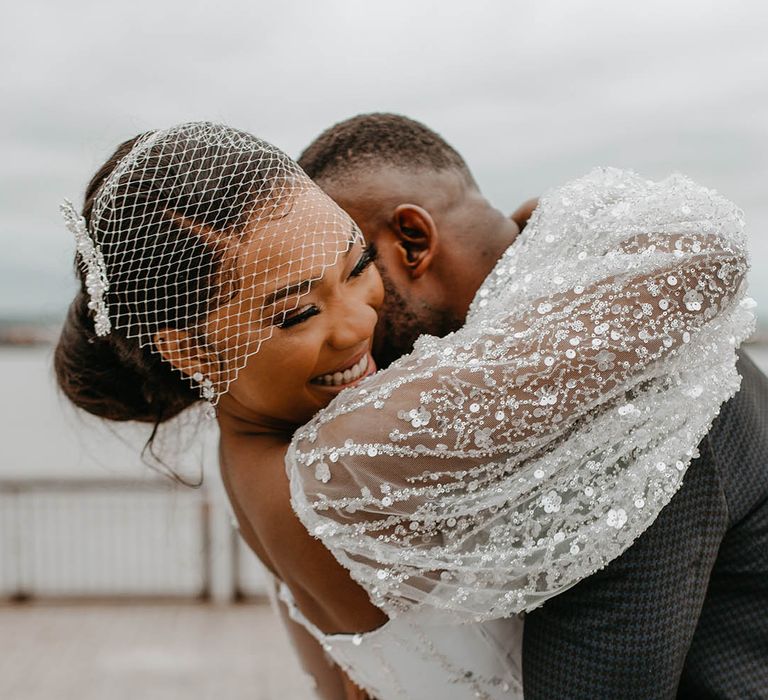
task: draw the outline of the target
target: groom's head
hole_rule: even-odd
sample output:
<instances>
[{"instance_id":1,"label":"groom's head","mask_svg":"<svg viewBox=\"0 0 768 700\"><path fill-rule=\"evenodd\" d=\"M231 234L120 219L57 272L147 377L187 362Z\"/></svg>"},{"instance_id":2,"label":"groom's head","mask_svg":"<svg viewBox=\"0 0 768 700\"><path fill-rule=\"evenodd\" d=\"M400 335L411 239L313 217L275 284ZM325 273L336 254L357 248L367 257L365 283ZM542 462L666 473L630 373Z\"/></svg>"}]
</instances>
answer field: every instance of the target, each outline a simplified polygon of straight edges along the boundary
<instances>
[{"instance_id":1,"label":"groom's head","mask_svg":"<svg viewBox=\"0 0 768 700\"><path fill-rule=\"evenodd\" d=\"M443 336L461 326L475 291L516 234L516 224L491 207L480 192L464 159L439 135L422 124L402 116L390 114L370 114L353 117L326 130L300 155L299 164L360 226L367 239L378 248L378 266L385 284L386 296L376 335L375 357L383 367L410 349L421 333Z\"/></svg>"}]
</instances>

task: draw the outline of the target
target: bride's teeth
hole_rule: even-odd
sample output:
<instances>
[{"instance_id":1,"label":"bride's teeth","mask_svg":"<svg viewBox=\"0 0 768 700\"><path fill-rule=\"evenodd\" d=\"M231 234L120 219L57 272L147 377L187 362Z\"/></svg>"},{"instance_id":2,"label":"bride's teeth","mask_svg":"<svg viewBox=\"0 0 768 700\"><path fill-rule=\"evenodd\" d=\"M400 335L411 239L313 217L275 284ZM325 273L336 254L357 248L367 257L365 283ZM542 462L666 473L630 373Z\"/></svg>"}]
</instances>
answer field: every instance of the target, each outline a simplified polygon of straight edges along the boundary
<instances>
[{"instance_id":1,"label":"bride's teeth","mask_svg":"<svg viewBox=\"0 0 768 700\"><path fill-rule=\"evenodd\" d=\"M364 374L368 367L368 356L366 353L360 361L350 368L341 372L337 372L320 376L313 380L314 383L327 386L340 386L343 384L347 384L358 379Z\"/></svg>"}]
</instances>

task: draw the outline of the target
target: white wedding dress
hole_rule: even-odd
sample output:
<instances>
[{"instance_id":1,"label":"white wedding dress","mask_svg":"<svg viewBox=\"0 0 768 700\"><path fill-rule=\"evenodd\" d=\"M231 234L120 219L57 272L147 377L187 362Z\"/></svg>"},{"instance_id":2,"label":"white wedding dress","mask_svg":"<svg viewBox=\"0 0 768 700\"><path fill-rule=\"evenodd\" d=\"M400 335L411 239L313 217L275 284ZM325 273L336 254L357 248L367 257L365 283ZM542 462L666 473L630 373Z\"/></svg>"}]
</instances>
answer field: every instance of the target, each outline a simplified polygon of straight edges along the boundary
<instances>
[{"instance_id":1,"label":"white wedding dress","mask_svg":"<svg viewBox=\"0 0 768 700\"><path fill-rule=\"evenodd\" d=\"M288 587L279 583L278 594L292 619L302 625L318 640L325 650L355 681L376 699L403 698L461 700L468 698L503 700L522 698L522 619L514 617L464 625L436 624L428 615L420 621L418 613L390 620L377 630L363 634L324 634L305 618L296 606Z\"/></svg>"},{"instance_id":2,"label":"white wedding dress","mask_svg":"<svg viewBox=\"0 0 768 700\"><path fill-rule=\"evenodd\" d=\"M525 230L503 256L476 295L464 328L444 338L422 336L411 354L339 396L296 434L285 460L295 511L310 532L321 540L391 620L373 633L325 636L302 616L284 585L279 592L294 618L314 635L351 678L379 700L399 698L452 700L522 698L522 614L535 608L615 559L651 524L679 487L689 464L722 404L739 389L735 350L754 329L753 300L746 296L748 258L741 212L724 198L678 174L654 183L624 170L598 169L544 196Z\"/></svg>"}]
</instances>

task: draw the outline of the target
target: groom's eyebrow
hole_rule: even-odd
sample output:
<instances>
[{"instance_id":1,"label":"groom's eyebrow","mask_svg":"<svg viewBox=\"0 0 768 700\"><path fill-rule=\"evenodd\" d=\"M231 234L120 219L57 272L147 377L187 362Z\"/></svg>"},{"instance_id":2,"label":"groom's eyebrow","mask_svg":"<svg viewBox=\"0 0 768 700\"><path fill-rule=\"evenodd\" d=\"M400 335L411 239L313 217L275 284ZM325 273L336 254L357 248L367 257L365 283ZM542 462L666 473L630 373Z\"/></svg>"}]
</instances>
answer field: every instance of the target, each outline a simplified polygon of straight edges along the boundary
<instances>
[{"instance_id":1,"label":"groom's eyebrow","mask_svg":"<svg viewBox=\"0 0 768 700\"><path fill-rule=\"evenodd\" d=\"M309 279L293 284L288 285L269 294L264 298L263 305L268 306L272 305L278 301L294 294L303 294L309 292L313 284L323 278L322 277ZM351 229L349 237L347 249L342 256L346 259L350 254L359 235L359 230L354 222L352 222Z\"/></svg>"}]
</instances>

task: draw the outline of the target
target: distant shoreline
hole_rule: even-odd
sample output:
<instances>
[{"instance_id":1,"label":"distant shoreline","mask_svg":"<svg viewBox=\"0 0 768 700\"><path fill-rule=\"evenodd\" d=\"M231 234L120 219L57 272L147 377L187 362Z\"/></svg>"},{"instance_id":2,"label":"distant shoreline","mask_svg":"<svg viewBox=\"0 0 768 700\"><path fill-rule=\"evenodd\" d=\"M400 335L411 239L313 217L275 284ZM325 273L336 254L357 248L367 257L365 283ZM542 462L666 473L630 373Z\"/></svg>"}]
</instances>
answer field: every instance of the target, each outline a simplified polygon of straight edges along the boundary
<instances>
[{"instance_id":1,"label":"distant shoreline","mask_svg":"<svg viewBox=\"0 0 768 700\"><path fill-rule=\"evenodd\" d=\"M0 347L21 347L45 345L51 345L55 343L61 328L61 321L37 322L6 322L0 321Z\"/></svg>"}]
</instances>

